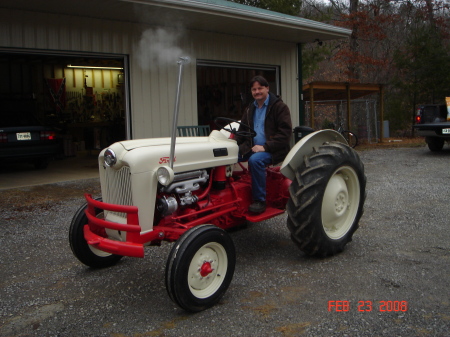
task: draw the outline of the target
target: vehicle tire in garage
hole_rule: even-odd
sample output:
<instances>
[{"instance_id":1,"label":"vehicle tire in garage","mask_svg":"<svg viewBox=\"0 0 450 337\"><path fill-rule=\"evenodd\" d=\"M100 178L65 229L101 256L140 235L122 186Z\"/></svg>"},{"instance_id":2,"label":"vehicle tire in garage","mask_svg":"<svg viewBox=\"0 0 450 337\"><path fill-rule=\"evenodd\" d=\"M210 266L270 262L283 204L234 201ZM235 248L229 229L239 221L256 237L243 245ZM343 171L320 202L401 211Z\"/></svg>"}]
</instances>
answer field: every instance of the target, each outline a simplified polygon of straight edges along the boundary
<instances>
[{"instance_id":1,"label":"vehicle tire in garage","mask_svg":"<svg viewBox=\"0 0 450 337\"><path fill-rule=\"evenodd\" d=\"M42 170L47 168L49 164L49 159L47 158L38 158L33 161L34 166L36 170Z\"/></svg>"}]
</instances>

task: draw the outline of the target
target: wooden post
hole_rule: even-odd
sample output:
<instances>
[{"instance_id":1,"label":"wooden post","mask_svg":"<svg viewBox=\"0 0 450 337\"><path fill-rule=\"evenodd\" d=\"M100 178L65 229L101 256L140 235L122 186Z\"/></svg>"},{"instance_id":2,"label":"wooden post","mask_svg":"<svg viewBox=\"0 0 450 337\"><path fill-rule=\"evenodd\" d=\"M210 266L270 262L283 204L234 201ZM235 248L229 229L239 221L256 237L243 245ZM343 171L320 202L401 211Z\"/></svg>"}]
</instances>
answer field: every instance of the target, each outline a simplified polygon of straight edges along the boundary
<instances>
[{"instance_id":1,"label":"wooden post","mask_svg":"<svg viewBox=\"0 0 450 337\"><path fill-rule=\"evenodd\" d=\"M348 83L346 84L347 98L347 130L351 131L351 105L351 101L350 84Z\"/></svg>"},{"instance_id":2,"label":"wooden post","mask_svg":"<svg viewBox=\"0 0 450 337\"><path fill-rule=\"evenodd\" d=\"M314 94L314 89L312 83L310 85L310 110L311 118L311 128L315 129L314 128Z\"/></svg>"},{"instance_id":3,"label":"wooden post","mask_svg":"<svg viewBox=\"0 0 450 337\"><path fill-rule=\"evenodd\" d=\"M384 135L384 90L383 85L380 85L380 126L380 143L384 142L383 141Z\"/></svg>"}]
</instances>

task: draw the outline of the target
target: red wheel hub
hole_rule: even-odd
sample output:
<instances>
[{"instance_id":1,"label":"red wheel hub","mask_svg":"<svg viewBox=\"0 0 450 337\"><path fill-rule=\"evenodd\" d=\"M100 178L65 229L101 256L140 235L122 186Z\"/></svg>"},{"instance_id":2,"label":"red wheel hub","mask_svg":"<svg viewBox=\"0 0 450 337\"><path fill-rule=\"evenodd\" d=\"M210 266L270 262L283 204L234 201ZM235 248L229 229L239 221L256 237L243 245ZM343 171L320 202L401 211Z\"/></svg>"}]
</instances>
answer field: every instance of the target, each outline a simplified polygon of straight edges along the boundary
<instances>
[{"instance_id":1,"label":"red wheel hub","mask_svg":"<svg viewBox=\"0 0 450 337\"><path fill-rule=\"evenodd\" d=\"M203 277L205 277L210 274L213 270L211 267L211 263L209 262L204 262L200 269L200 275Z\"/></svg>"}]
</instances>

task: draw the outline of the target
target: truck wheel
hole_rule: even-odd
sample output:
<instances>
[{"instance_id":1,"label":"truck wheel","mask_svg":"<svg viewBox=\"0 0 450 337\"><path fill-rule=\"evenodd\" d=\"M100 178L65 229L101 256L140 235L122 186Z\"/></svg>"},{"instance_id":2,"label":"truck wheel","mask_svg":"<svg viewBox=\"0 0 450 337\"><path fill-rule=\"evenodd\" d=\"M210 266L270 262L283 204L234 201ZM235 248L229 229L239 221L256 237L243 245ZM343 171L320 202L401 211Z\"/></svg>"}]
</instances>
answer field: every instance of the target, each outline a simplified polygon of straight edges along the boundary
<instances>
[{"instance_id":1,"label":"truck wheel","mask_svg":"<svg viewBox=\"0 0 450 337\"><path fill-rule=\"evenodd\" d=\"M287 223L292 239L306 255L325 257L341 252L347 243L352 240L352 236L358 227L358 223L363 213L363 208L365 197L366 178L364 172L364 167L357 153L348 146L338 142L331 142L314 149L310 156L305 156L304 161L297 169L296 176L290 187L290 198L287 205L288 218Z\"/></svg>"},{"instance_id":2,"label":"truck wheel","mask_svg":"<svg viewBox=\"0 0 450 337\"><path fill-rule=\"evenodd\" d=\"M430 151L437 152L441 151L443 148L445 142L444 139L436 137L425 137L425 140L428 146Z\"/></svg>"},{"instance_id":3,"label":"truck wheel","mask_svg":"<svg viewBox=\"0 0 450 337\"><path fill-rule=\"evenodd\" d=\"M167 261L165 277L166 288L171 299L182 308L188 311L195 312L202 311L216 304L225 293L231 282L234 273L236 257L234 245L230 237L224 230L212 225L202 225L193 228L184 233L174 245L170 253Z\"/></svg>"},{"instance_id":4,"label":"truck wheel","mask_svg":"<svg viewBox=\"0 0 450 337\"><path fill-rule=\"evenodd\" d=\"M111 266L117 263L123 256L111 254L97 249L87 244L87 242L84 237L83 228L88 222L87 217L84 212L87 208L87 202L82 206L81 206L75 214L72 220L69 231L69 240L71 249L74 255L84 264L90 267L97 268L102 268ZM100 216L101 210L96 208L96 214ZM107 237L106 232L103 232L104 236ZM97 198L96 200L101 200L101 198Z\"/></svg>"}]
</instances>

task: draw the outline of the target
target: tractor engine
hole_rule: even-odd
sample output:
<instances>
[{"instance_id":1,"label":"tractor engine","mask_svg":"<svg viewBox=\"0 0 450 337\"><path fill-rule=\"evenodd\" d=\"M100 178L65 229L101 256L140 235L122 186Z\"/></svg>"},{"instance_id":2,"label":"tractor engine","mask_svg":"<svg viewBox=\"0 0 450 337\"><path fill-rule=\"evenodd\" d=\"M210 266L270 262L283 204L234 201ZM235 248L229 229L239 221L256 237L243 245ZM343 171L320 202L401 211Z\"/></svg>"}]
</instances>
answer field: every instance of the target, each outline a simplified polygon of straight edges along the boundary
<instances>
[{"instance_id":1,"label":"tractor engine","mask_svg":"<svg viewBox=\"0 0 450 337\"><path fill-rule=\"evenodd\" d=\"M174 178L174 182L168 186L164 186L160 188L161 196L157 198L157 210L164 215L170 215L177 211L178 207L181 206L191 205L195 203L199 200L198 196L192 192L200 190L200 184L204 185L208 182L209 176L206 170L198 170L194 171L176 174Z\"/></svg>"},{"instance_id":2,"label":"tractor engine","mask_svg":"<svg viewBox=\"0 0 450 337\"><path fill-rule=\"evenodd\" d=\"M250 180L246 179L245 175L232 177L232 166L220 166L215 168L197 170L175 174L173 181L170 185L166 186L159 185L156 203L154 221L154 226L162 226L175 223L182 224L193 221L197 219L204 221L209 218L209 223L224 227L242 216L243 211L249 204L247 199L251 199L251 187Z\"/></svg>"},{"instance_id":3,"label":"tractor engine","mask_svg":"<svg viewBox=\"0 0 450 337\"><path fill-rule=\"evenodd\" d=\"M236 223L241 218L244 223L247 210L252 201L251 190L251 177L249 171L241 164L236 164L234 170L232 165L193 171L176 174L171 184L167 186L159 186L155 209L154 226L163 226L174 222L181 223L190 222L200 218L204 221L205 216L212 215L209 223L226 229L228 224ZM283 209L289 196L287 190L291 182L279 172L279 167L269 167L267 171L267 206Z\"/></svg>"}]
</instances>

